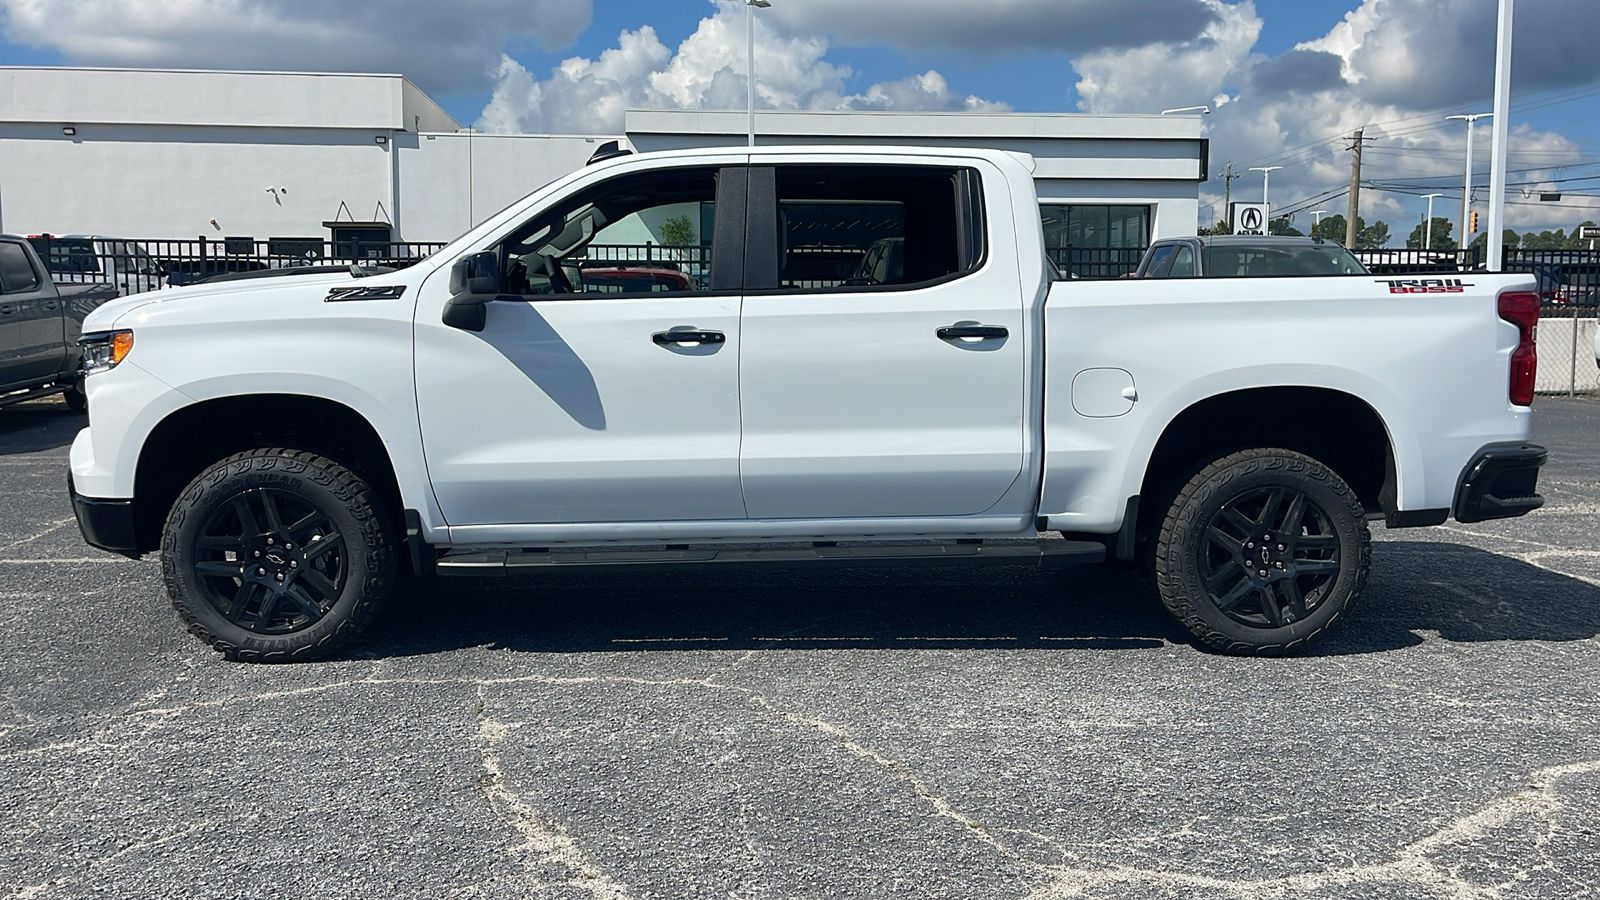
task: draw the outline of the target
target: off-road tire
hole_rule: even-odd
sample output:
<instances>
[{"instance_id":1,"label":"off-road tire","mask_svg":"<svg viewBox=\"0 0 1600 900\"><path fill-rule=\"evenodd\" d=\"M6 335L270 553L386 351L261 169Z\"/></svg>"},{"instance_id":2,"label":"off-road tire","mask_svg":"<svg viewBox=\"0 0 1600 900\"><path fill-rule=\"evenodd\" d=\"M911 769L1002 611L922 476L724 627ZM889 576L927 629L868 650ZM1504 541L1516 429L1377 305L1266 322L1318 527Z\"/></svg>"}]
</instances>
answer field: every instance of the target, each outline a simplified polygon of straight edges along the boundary
<instances>
[{"instance_id":1,"label":"off-road tire","mask_svg":"<svg viewBox=\"0 0 1600 900\"><path fill-rule=\"evenodd\" d=\"M1266 448L1235 452L1204 467L1180 489L1161 523L1155 550L1155 583L1164 606L1197 640L1216 651L1238 655L1272 656L1301 652L1343 620L1363 590L1370 563L1370 534L1357 496L1337 474L1310 457L1286 449ZM1301 497L1302 522L1291 526L1294 535L1282 533L1295 497ZM1288 611L1289 591L1301 592L1300 616ZM1237 590L1245 591L1224 609L1221 604ZM1280 498L1276 513L1268 511L1273 496ZM1275 581L1257 580L1256 572L1267 572ZM1244 523L1259 516L1253 530ZM1232 567L1238 567L1240 578L1232 578ZM1274 540L1263 544L1262 533ZM1240 535L1237 547L1229 542Z\"/></svg>"},{"instance_id":2,"label":"off-road tire","mask_svg":"<svg viewBox=\"0 0 1600 900\"><path fill-rule=\"evenodd\" d=\"M254 662L307 661L330 656L361 634L384 605L396 580L396 552L370 489L360 477L332 460L307 452L284 448L266 448L237 453L207 468L184 489L166 519L162 539L162 574L171 602L189 631L231 660ZM298 628L288 621L269 634L235 623L214 601L219 583L225 589L227 580L195 572L202 557L217 555L200 545L203 530L240 499L270 495L316 510L338 535L323 555L336 554L343 567L337 590L331 591L321 616ZM249 553L240 552L242 566L250 566ZM288 572L291 583L306 571ZM271 616L259 627L270 630ZM306 558L306 568L319 564ZM309 547L299 547L303 559Z\"/></svg>"}]
</instances>

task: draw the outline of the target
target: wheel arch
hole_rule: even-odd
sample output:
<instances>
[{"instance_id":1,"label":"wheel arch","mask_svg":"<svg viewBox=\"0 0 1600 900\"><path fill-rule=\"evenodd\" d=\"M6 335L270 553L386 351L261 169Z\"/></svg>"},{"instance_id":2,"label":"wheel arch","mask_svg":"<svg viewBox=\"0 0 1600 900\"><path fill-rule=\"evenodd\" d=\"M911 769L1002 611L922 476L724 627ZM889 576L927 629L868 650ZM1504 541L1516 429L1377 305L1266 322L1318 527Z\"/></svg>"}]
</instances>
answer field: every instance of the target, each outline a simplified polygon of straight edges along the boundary
<instances>
[{"instance_id":1,"label":"wheel arch","mask_svg":"<svg viewBox=\"0 0 1600 900\"><path fill-rule=\"evenodd\" d=\"M134 482L134 530L139 552L158 550L166 514L184 487L207 467L235 453L256 448L282 446L317 453L342 464L363 478L374 492L383 515L401 519L403 502L391 452L367 417L343 403L320 397L296 394L246 394L209 399L174 410L154 426L140 448Z\"/></svg>"},{"instance_id":2,"label":"wheel arch","mask_svg":"<svg viewBox=\"0 0 1600 900\"><path fill-rule=\"evenodd\" d=\"M1382 416L1365 399L1334 388L1299 386L1265 386L1240 389L1213 395L1190 404L1168 423L1158 439L1146 464L1140 488L1140 506L1150 508L1151 514L1141 516L1141 532L1160 522L1157 513L1193 474L1211 462L1237 450L1259 447L1280 447L1315 458L1338 474L1355 492L1368 516L1393 514L1397 509L1398 484L1394 440Z\"/></svg>"}]
</instances>

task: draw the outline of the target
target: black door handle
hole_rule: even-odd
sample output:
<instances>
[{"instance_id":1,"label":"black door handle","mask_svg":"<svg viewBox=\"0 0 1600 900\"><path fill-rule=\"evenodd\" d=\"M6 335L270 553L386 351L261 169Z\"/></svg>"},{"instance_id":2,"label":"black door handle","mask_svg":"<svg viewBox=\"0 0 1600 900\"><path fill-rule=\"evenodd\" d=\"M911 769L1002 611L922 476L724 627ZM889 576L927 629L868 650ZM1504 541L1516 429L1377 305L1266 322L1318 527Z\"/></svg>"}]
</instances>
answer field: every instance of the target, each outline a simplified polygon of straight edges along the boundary
<instances>
[{"instance_id":1,"label":"black door handle","mask_svg":"<svg viewBox=\"0 0 1600 900\"><path fill-rule=\"evenodd\" d=\"M717 344L724 343L726 339L724 333L717 331L697 331L683 330L660 332L654 333L652 337L655 344L662 345L691 343L702 344Z\"/></svg>"},{"instance_id":2,"label":"black door handle","mask_svg":"<svg viewBox=\"0 0 1600 900\"><path fill-rule=\"evenodd\" d=\"M1009 335L1008 329L1003 326L973 325L955 325L938 328L936 333L939 338L944 340L964 338L1003 338Z\"/></svg>"}]
</instances>

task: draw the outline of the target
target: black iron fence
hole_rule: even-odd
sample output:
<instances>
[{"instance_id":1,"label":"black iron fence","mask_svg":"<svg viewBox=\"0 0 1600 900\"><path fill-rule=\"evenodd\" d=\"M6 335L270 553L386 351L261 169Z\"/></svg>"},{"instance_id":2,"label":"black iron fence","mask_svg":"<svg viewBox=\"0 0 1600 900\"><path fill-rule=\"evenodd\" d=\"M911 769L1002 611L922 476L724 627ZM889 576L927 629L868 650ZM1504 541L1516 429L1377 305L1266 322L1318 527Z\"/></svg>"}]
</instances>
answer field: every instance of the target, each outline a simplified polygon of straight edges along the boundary
<instances>
[{"instance_id":1,"label":"black iron fence","mask_svg":"<svg viewBox=\"0 0 1600 900\"><path fill-rule=\"evenodd\" d=\"M1118 278L1136 271L1147 248L1094 248L1056 247L1047 249L1048 256L1062 273L1084 279L1099 279Z\"/></svg>"},{"instance_id":2,"label":"black iron fence","mask_svg":"<svg viewBox=\"0 0 1600 900\"><path fill-rule=\"evenodd\" d=\"M311 239L282 239L259 241L249 239L137 240L44 236L29 238L56 282L110 282L124 295L195 283L216 275L309 266L379 265L399 268L413 264L446 245L441 242L377 242L368 240L326 241Z\"/></svg>"}]
</instances>

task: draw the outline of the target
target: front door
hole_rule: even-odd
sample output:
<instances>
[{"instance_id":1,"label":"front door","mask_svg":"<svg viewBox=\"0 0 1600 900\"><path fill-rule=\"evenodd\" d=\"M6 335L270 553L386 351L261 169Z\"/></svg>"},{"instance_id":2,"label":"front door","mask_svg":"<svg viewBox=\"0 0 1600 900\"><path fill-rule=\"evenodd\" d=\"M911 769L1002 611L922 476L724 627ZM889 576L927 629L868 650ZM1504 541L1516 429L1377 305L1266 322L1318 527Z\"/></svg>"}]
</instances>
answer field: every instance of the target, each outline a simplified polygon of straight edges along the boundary
<instances>
[{"instance_id":1,"label":"front door","mask_svg":"<svg viewBox=\"0 0 1600 900\"><path fill-rule=\"evenodd\" d=\"M46 281L47 273L35 271L23 247L19 243L0 242L0 385L25 383L51 377L61 370L66 357L63 305L52 286Z\"/></svg>"},{"instance_id":2,"label":"front door","mask_svg":"<svg viewBox=\"0 0 1600 900\"><path fill-rule=\"evenodd\" d=\"M741 349L739 273L746 171L742 165L707 165L621 174L565 196L509 232L492 247L499 255L507 298L489 303L484 330L473 333L440 322L448 272L431 275L419 304L416 331L417 396L425 453L436 497L450 526L742 519L745 515L738 475L738 362Z\"/></svg>"},{"instance_id":3,"label":"front door","mask_svg":"<svg viewBox=\"0 0 1600 900\"><path fill-rule=\"evenodd\" d=\"M1021 474L1024 456L1025 362L1024 308L1013 240L1004 239L1013 219L1001 173L975 161L972 166L792 165L752 168L740 379L743 434L741 465L746 507L751 518L947 517L982 513L994 506ZM991 202L983 201L987 175Z\"/></svg>"}]
</instances>

